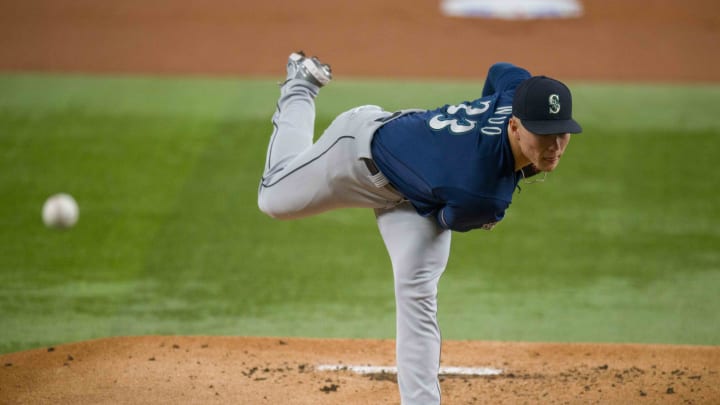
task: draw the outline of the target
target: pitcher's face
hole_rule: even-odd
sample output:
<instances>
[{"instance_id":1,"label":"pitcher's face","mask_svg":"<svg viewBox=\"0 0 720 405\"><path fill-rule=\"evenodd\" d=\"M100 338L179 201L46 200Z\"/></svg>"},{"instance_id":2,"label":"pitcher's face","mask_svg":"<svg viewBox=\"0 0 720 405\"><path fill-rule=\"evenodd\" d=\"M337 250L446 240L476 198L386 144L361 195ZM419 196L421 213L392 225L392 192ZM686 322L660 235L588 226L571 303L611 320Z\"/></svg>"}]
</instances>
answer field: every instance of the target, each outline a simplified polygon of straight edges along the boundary
<instances>
[{"instance_id":1,"label":"pitcher's face","mask_svg":"<svg viewBox=\"0 0 720 405\"><path fill-rule=\"evenodd\" d=\"M518 118L516 120L516 133L518 144L523 155L541 171L549 172L554 170L557 166L571 138L571 133L545 135L538 135L531 132L524 127Z\"/></svg>"}]
</instances>

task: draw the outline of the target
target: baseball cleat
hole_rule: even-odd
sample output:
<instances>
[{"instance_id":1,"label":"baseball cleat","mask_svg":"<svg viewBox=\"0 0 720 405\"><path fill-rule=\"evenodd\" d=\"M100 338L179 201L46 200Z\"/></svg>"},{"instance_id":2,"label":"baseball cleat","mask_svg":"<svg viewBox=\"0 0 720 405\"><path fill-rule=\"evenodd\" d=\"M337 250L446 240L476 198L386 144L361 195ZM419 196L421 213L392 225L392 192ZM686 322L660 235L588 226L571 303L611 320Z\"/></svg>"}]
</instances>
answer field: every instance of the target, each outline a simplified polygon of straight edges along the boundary
<instances>
[{"instance_id":1,"label":"baseball cleat","mask_svg":"<svg viewBox=\"0 0 720 405\"><path fill-rule=\"evenodd\" d=\"M291 54L288 59L287 68L287 75L286 82L292 79L300 79L311 83L319 87L322 87L330 82L332 78L331 66L323 63L316 57L307 58L303 51L299 51Z\"/></svg>"}]
</instances>

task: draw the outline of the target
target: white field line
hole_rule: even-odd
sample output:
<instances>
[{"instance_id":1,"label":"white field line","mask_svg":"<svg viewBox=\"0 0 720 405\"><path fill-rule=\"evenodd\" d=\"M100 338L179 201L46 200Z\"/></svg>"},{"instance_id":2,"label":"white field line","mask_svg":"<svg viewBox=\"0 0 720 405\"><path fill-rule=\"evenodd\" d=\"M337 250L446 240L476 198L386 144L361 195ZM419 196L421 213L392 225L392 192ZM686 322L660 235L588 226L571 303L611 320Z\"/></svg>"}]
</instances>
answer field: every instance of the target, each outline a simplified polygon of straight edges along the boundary
<instances>
[{"instance_id":1,"label":"white field line","mask_svg":"<svg viewBox=\"0 0 720 405\"><path fill-rule=\"evenodd\" d=\"M397 368L393 366L373 366L351 365L345 365L341 364L331 365L317 365L315 369L319 371L343 371L345 370L354 372L358 374L377 374L382 373L393 374L397 374ZM442 375L458 375L481 376L492 376L502 374L502 370L498 369L482 367L440 367L439 374Z\"/></svg>"}]
</instances>

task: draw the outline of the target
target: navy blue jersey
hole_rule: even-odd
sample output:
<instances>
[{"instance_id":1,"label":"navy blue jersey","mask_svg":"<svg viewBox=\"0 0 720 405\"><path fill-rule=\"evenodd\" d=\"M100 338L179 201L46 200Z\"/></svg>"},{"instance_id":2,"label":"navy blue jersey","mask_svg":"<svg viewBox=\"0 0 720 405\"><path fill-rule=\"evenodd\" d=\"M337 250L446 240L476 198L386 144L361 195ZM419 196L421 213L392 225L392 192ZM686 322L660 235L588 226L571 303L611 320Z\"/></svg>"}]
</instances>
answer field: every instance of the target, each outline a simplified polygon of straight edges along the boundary
<instances>
[{"instance_id":1,"label":"navy blue jersey","mask_svg":"<svg viewBox=\"0 0 720 405\"><path fill-rule=\"evenodd\" d=\"M504 217L505 211L509 206L520 175L514 170L515 163L507 136L507 125L512 113L512 100L516 87L531 75L526 70L507 63L497 63L489 69L481 98L454 105L446 105L437 109L407 114L388 122L376 132L372 142L372 156L378 167L387 178L414 206L421 216L434 216L443 228L459 231L466 231L477 228L489 229Z\"/></svg>"}]
</instances>

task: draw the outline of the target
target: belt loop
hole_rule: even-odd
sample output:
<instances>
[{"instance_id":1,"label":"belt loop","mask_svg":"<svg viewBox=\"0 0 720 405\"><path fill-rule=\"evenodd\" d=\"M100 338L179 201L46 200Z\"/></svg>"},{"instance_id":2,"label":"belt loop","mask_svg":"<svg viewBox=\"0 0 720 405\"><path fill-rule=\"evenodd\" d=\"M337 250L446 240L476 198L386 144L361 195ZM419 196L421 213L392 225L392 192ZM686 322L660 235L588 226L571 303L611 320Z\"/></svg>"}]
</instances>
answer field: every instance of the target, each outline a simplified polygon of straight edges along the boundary
<instances>
[{"instance_id":1,"label":"belt loop","mask_svg":"<svg viewBox=\"0 0 720 405\"><path fill-rule=\"evenodd\" d=\"M377 172L379 173L369 176L371 180L375 185L377 188L381 188L387 186L389 182L385 176L381 173Z\"/></svg>"},{"instance_id":2,"label":"belt loop","mask_svg":"<svg viewBox=\"0 0 720 405\"><path fill-rule=\"evenodd\" d=\"M368 176L373 183L377 188L381 188L386 186L390 183L385 176L381 173L375 164L372 160L367 158L363 158L363 160L370 173L370 176Z\"/></svg>"}]
</instances>

